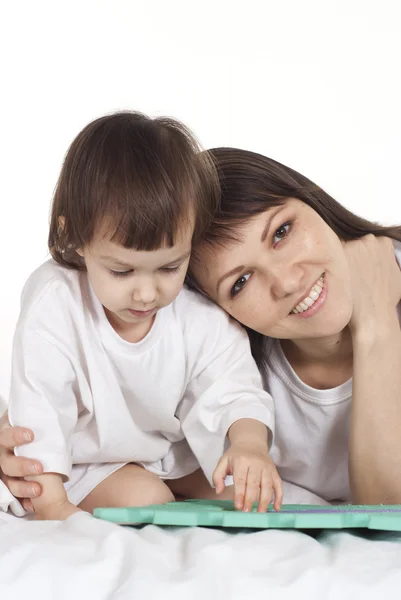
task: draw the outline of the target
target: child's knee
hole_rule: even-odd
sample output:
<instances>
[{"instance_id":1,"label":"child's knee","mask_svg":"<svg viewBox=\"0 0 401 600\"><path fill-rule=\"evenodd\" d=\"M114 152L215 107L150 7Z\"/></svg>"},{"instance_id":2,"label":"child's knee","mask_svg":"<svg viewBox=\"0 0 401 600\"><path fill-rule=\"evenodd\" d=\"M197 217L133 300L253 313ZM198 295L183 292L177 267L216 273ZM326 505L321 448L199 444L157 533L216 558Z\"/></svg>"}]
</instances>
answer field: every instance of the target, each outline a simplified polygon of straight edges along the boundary
<instances>
[{"instance_id":1,"label":"child's knee","mask_svg":"<svg viewBox=\"0 0 401 600\"><path fill-rule=\"evenodd\" d=\"M167 486L167 485L160 481L161 486L154 486L154 488L149 490L149 500L146 504L164 504L170 502L175 502L175 497Z\"/></svg>"},{"instance_id":2,"label":"child's knee","mask_svg":"<svg viewBox=\"0 0 401 600\"><path fill-rule=\"evenodd\" d=\"M157 476L141 468L134 465L128 465L115 472L97 486L78 506L82 509L92 513L94 508L103 507L108 507L145 506L153 504L164 504L175 500L174 495L163 481Z\"/></svg>"},{"instance_id":3,"label":"child's knee","mask_svg":"<svg viewBox=\"0 0 401 600\"><path fill-rule=\"evenodd\" d=\"M138 506L143 506L153 504L162 504L176 500L166 484L156 475L141 468L140 471L132 469L128 472L129 478L124 477L125 483L123 496L128 500L125 505Z\"/></svg>"},{"instance_id":4,"label":"child's knee","mask_svg":"<svg viewBox=\"0 0 401 600\"><path fill-rule=\"evenodd\" d=\"M174 501L174 497L172 493L165 483L156 475L143 469L139 471L132 469L127 471L129 478L124 477L125 483L122 493L122 499L124 499L126 506L142 506L154 504L162 504Z\"/></svg>"}]
</instances>

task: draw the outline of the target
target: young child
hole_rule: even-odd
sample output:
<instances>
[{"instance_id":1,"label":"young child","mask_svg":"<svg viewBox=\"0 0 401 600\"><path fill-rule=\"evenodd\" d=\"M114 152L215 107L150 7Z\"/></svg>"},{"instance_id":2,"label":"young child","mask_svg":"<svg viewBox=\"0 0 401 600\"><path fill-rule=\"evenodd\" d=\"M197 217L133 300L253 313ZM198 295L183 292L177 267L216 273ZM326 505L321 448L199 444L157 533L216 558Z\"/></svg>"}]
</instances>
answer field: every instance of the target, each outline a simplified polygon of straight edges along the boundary
<instances>
[{"instance_id":1,"label":"young child","mask_svg":"<svg viewBox=\"0 0 401 600\"><path fill-rule=\"evenodd\" d=\"M54 195L49 236L50 259L33 273L24 287L20 315L14 341L9 414L11 425L23 425L34 430L35 440L14 452L41 460L45 474L31 478L40 482L43 494L32 500L37 519L64 519L81 509L91 512L95 507L161 503L175 499L166 482L176 479L175 494L189 487L185 477L200 468L221 494L226 476L233 475L236 506L247 511L259 498L259 510L266 510L274 490L276 510L282 502L281 480L268 454L268 436L274 428L273 400L262 388L260 375L252 358L246 333L215 305L183 287L193 241L199 239L213 214L218 187L212 163L183 125L171 119L151 119L139 113L123 112L94 120L76 137L67 154Z\"/></svg>"}]
</instances>

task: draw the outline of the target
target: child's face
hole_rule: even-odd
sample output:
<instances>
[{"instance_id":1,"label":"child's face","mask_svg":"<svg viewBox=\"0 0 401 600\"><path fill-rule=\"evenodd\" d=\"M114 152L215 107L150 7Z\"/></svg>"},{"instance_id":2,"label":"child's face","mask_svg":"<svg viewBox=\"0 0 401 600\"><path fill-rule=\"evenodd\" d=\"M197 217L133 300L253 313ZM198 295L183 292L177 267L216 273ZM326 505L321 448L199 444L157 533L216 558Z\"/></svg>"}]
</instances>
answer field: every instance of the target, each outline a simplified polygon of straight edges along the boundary
<instances>
[{"instance_id":1,"label":"child's face","mask_svg":"<svg viewBox=\"0 0 401 600\"><path fill-rule=\"evenodd\" d=\"M79 252L84 258L89 278L96 296L102 304L111 324L118 333L135 334L136 329L146 335L152 324L157 311L173 302L182 288L190 257L193 226L189 225L183 227L177 235L175 246L165 247L152 251L140 251L127 249L113 242L108 238L100 234L94 237L93 241Z\"/></svg>"}]
</instances>

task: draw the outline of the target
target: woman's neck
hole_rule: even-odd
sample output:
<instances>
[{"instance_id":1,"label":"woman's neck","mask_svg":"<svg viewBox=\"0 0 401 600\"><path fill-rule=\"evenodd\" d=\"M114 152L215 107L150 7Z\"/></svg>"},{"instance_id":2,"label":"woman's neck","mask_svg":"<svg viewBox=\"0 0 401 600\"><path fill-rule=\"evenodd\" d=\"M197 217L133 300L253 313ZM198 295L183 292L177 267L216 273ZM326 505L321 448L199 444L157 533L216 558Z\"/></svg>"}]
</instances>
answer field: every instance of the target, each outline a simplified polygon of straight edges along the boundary
<instances>
[{"instance_id":1,"label":"woman's neck","mask_svg":"<svg viewBox=\"0 0 401 600\"><path fill-rule=\"evenodd\" d=\"M352 378L353 362L352 340L350 330L347 328L338 335L310 340L281 340L281 344L284 354L297 375L303 382L313 388L322 390L335 388Z\"/></svg>"},{"instance_id":2,"label":"woman's neck","mask_svg":"<svg viewBox=\"0 0 401 600\"><path fill-rule=\"evenodd\" d=\"M352 360L352 340L351 333L348 327L338 334L328 337L303 340L280 340L281 345L290 363L294 362L299 363L326 363L330 364Z\"/></svg>"}]
</instances>

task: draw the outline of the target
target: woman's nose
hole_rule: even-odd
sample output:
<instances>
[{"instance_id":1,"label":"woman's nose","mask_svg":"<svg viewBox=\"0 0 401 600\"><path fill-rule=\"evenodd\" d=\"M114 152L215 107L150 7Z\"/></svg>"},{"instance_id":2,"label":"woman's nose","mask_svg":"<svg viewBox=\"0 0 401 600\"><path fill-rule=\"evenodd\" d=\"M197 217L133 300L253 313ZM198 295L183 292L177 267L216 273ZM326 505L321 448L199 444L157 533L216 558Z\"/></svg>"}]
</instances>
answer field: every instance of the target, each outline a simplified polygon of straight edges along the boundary
<instances>
[{"instance_id":1,"label":"woman's nose","mask_svg":"<svg viewBox=\"0 0 401 600\"><path fill-rule=\"evenodd\" d=\"M294 265L283 267L282 265L278 268L273 270L270 274L270 280L272 293L275 297L280 299L293 294L300 290L302 281L302 271L300 267L296 265Z\"/></svg>"}]
</instances>

